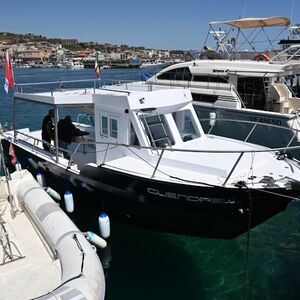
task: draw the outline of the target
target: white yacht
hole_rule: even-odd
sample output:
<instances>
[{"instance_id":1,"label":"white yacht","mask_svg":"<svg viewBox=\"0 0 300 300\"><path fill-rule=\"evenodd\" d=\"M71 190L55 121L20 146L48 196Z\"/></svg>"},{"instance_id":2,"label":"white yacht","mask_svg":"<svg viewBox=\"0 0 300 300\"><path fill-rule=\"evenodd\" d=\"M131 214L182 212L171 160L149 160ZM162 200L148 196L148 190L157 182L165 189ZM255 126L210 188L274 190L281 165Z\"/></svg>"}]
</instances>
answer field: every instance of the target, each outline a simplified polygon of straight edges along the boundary
<instances>
[{"instance_id":1,"label":"white yacht","mask_svg":"<svg viewBox=\"0 0 300 300\"><path fill-rule=\"evenodd\" d=\"M152 68L161 67L165 66L165 63L161 61L157 60L153 61L151 61L143 62L140 66L140 68Z\"/></svg>"},{"instance_id":2,"label":"white yacht","mask_svg":"<svg viewBox=\"0 0 300 300\"><path fill-rule=\"evenodd\" d=\"M84 69L84 64L80 61L71 61L70 64L70 68L73 70L80 70Z\"/></svg>"},{"instance_id":3,"label":"white yacht","mask_svg":"<svg viewBox=\"0 0 300 300\"><path fill-rule=\"evenodd\" d=\"M161 85L167 87L182 87L191 89L194 106L205 130L217 134L249 141L271 147L278 147L292 145L299 145L299 137L300 81L300 63L298 59L300 52L300 45L293 45L269 58L265 53L251 54L252 59L235 59L237 52L227 52L228 47L223 46L223 52L216 52L221 55L226 54L228 59L200 59L169 66L146 81L151 85ZM228 22L236 29L247 24L250 29L259 21L242 19ZM299 150L290 152L300 160L300 153Z\"/></svg>"},{"instance_id":4,"label":"white yacht","mask_svg":"<svg viewBox=\"0 0 300 300\"><path fill-rule=\"evenodd\" d=\"M7 153L11 142L14 146L17 157L23 168L27 168L34 174L38 171L43 173L47 182L61 195L67 187L73 194L76 210L87 210L96 217L104 210L110 215L112 219L157 230L201 236L223 238L232 238L237 236L283 210L287 207L288 203L300 195L299 185L300 171L299 164L284 153L276 153L265 147L211 135L205 135L192 105L192 97L189 90L180 88L166 89L158 87L150 92L148 84L127 84L97 88L95 83L93 88L82 88L60 90L38 93L25 93L27 86L16 85L14 99L17 108L18 99L54 106L56 125L62 107L86 108L89 112L89 123L78 120L75 124L79 130L78 139L69 146L70 160L63 157L59 148L57 130L54 144L52 141L50 153L42 149L41 130L30 130L30 128L16 128L3 134L4 149Z\"/></svg>"}]
</instances>

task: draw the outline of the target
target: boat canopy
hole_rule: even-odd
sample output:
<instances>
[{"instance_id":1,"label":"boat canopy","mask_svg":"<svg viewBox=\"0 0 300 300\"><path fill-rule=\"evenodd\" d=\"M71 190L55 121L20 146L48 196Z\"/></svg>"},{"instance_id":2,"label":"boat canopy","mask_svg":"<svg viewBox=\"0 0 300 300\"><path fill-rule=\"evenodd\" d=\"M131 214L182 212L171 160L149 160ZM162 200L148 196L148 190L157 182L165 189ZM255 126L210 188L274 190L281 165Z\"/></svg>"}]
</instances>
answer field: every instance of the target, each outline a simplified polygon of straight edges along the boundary
<instances>
[{"instance_id":1,"label":"boat canopy","mask_svg":"<svg viewBox=\"0 0 300 300\"><path fill-rule=\"evenodd\" d=\"M284 26L283 27L289 26L291 22L288 18L284 17L271 17L267 18L245 18L234 20L220 21L212 22L208 23L211 25L218 24L227 24L239 29L243 29L261 27Z\"/></svg>"}]
</instances>

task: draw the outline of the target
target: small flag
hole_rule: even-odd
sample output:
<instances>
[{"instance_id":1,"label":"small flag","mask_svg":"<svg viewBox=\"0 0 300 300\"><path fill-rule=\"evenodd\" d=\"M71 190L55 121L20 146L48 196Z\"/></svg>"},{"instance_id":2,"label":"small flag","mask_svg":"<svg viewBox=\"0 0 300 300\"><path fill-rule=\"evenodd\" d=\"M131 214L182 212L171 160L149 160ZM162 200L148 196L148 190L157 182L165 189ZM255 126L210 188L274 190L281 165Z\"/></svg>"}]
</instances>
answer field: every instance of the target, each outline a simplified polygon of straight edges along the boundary
<instances>
[{"instance_id":1,"label":"small flag","mask_svg":"<svg viewBox=\"0 0 300 300\"><path fill-rule=\"evenodd\" d=\"M10 143L9 150L9 154L11 157L11 164L14 165L16 164L17 160L16 154L15 153L14 148L12 143Z\"/></svg>"},{"instance_id":2,"label":"small flag","mask_svg":"<svg viewBox=\"0 0 300 300\"><path fill-rule=\"evenodd\" d=\"M95 68L96 76L99 77L100 69L98 55L98 51L96 51L95 64Z\"/></svg>"},{"instance_id":3,"label":"small flag","mask_svg":"<svg viewBox=\"0 0 300 300\"><path fill-rule=\"evenodd\" d=\"M6 93L8 93L9 89L13 88L14 84L14 80L12 68L10 56L8 51L7 49L5 57L6 69L6 76L4 86L4 90L5 88Z\"/></svg>"}]
</instances>

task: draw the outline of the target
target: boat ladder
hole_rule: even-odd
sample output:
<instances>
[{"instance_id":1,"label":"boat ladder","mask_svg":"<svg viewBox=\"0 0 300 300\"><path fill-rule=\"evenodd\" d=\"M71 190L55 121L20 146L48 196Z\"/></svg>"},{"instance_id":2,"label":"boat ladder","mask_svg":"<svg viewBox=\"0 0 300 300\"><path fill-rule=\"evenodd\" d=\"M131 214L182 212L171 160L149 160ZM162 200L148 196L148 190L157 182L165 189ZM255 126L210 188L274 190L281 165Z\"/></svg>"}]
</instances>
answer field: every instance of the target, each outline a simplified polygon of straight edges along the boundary
<instances>
[{"instance_id":1,"label":"boat ladder","mask_svg":"<svg viewBox=\"0 0 300 300\"><path fill-rule=\"evenodd\" d=\"M144 132L149 139L152 147L164 147L167 145L171 147L172 146L167 130L163 121L161 117L158 113L156 109L150 108L152 109L143 109L139 114L140 118L138 119L141 121Z\"/></svg>"}]
</instances>

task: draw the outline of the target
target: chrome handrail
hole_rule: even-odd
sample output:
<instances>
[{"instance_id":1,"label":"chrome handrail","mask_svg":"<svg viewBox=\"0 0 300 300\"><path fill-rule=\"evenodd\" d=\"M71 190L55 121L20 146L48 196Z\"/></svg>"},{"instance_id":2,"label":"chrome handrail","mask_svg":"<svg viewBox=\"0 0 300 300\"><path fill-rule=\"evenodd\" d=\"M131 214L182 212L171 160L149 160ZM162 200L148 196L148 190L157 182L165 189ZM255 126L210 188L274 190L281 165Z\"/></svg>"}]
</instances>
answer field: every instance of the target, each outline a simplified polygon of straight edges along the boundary
<instances>
[{"instance_id":1,"label":"chrome handrail","mask_svg":"<svg viewBox=\"0 0 300 300\"><path fill-rule=\"evenodd\" d=\"M300 45L293 45L280 52L276 55L270 60L270 63L276 64L277 63L281 64L285 64L291 60L295 57L298 57L300 52ZM280 59L284 54L288 54L288 52L296 49L298 49L293 53L291 54L289 58L284 61L281 61Z\"/></svg>"},{"instance_id":2,"label":"chrome handrail","mask_svg":"<svg viewBox=\"0 0 300 300\"><path fill-rule=\"evenodd\" d=\"M162 149L161 153L160 154L159 158L155 167L152 175L151 178L154 178L156 172L160 163L162 157L165 150L166 149Z\"/></svg>"},{"instance_id":3,"label":"chrome handrail","mask_svg":"<svg viewBox=\"0 0 300 300\"><path fill-rule=\"evenodd\" d=\"M16 130L15 129L14 133L16 137L16 139L18 135L22 135L28 138L33 140L33 142L32 143L28 143L32 145L32 148L36 150L38 143L46 144L47 145L54 151L57 149L58 150L66 152L70 154L71 156L73 153L74 152L67 149L62 148L58 146L53 145L50 143L42 139L37 138L33 136L27 134L23 132ZM28 142L25 140L21 140L26 142ZM81 142L80 144L82 144ZM16 140L17 142L17 139Z\"/></svg>"},{"instance_id":4,"label":"chrome handrail","mask_svg":"<svg viewBox=\"0 0 300 300\"><path fill-rule=\"evenodd\" d=\"M106 145L105 155L103 161L101 165L105 164L108 154L109 150L116 147L126 147L140 159L145 162L153 168L153 172L151 178L155 177L157 171L165 173L159 169L163 155L167 151L187 153L212 153L216 154L227 153L240 153L232 168L226 178L222 186L226 185L226 184L236 168L242 157L246 153L252 153L250 154L268 152L280 151L284 153L288 150L300 149L300 145L298 146L285 147L273 148L241 150L220 150L204 149L206 150L185 149L163 148L135 145L122 144L109 142L83 141L82 142L78 142L78 144L74 150L72 151L55 146L54 145L54 149L58 149L70 154L70 159L68 165L69 168L71 165L72 158L78 151L81 145L94 145L99 144ZM136 153L130 149L132 148L140 150L142 149L155 150L161 150L160 154L156 163L155 166L142 157L137 153ZM22 132L16 131L17 135L23 135L28 138L33 139L34 143L37 141L44 141L29 135Z\"/></svg>"},{"instance_id":5,"label":"chrome handrail","mask_svg":"<svg viewBox=\"0 0 300 300\"><path fill-rule=\"evenodd\" d=\"M64 87L65 88L61 88L61 81L44 82L30 83L15 84L14 89L16 93L34 94L38 92L50 92L52 96L54 91L67 91L75 89L78 89L78 87L66 87L65 84L80 83L91 83L89 89L93 89L94 93L97 88L110 86L113 85L118 85L125 84L127 90L128 88L127 84L138 82L142 81L137 79L135 80L124 80L112 77L110 78L87 79L83 80L71 80L63 81ZM50 87L45 88L41 87L46 85L56 85L56 88ZM26 91L25 88L30 88L30 90ZM81 88L87 88L86 86Z\"/></svg>"},{"instance_id":6,"label":"chrome handrail","mask_svg":"<svg viewBox=\"0 0 300 300\"><path fill-rule=\"evenodd\" d=\"M113 146L120 146L139 149L156 150L154 151L161 150L175 152L179 152L202 153L242 153L240 152L249 153L254 153L271 152L287 150L293 150L300 149L300 145L298 146L291 146L279 147L271 148L266 146L265 145L266 149L259 149L253 150L255 149L247 150L243 149L243 150L220 150L206 149L204 150L186 149L167 148L159 147L144 146L136 145L132 145L121 143L106 142L88 141L76 142L81 145L95 145L99 144ZM66 151L66 149L50 144L43 140L24 133L17 130L15 131L18 135L22 135L29 138L40 142L49 144L53 149L57 149ZM274 125L275 126L283 129L300 131L295 129L287 128L282 127ZM268 125L261 123L256 123L259 125ZM73 151L68 151L69 153L73 153ZM204 120L209 120L208 118Z\"/></svg>"},{"instance_id":7,"label":"chrome handrail","mask_svg":"<svg viewBox=\"0 0 300 300\"><path fill-rule=\"evenodd\" d=\"M272 127L289 131L296 133L300 133L300 129L286 127L279 125L265 123L249 121L245 120L237 119L216 118L215 120L215 124L218 121L230 122L243 123L248 124L252 124L256 127L257 125L269 127ZM211 121L210 120L209 118L202 118L198 120L201 122ZM249 134L247 136L243 141L245 142L249 139L250 135L249 135L251 132L252 134L254 130L251 129ZM295 114L295 118L299 116Z\"/></svg>"},{"instance_id":8,"label":"chrome handrail","mask_svg":"<svg viewBox=\"0 0 300 300\"><path fill-rule=\"evenodd\" d=\"M254 125L248 134L244 141L244 142L248 142L247 141L250 137L252 133L253 133L256 128L258 124L259 123L255 123Z\"/></svg>"},{"instance_id":9,"label":"chrome handrail","mask_svg":"<svg viewBox=\"0 0 300 300\"><path fill-rule=\"evenodd\" d=\"M244 153L245 152L241 152L239 156L233 166L227 177L222 185L223 186L225 186L228 181L230 177L234 171L239 162L242 157Z\"/></svg>"}]
</instances>

